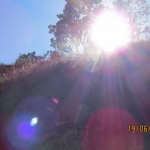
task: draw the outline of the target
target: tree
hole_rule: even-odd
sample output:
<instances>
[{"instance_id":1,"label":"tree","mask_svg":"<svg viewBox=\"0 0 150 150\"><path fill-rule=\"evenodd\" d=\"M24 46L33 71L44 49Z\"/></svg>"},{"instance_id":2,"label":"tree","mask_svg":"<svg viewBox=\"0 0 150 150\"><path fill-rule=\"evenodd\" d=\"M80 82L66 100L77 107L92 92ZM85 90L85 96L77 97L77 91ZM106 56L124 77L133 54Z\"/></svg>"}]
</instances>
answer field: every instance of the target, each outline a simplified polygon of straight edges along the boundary
<instances>
[{"instance_id":1,"label":"tree","mask_svg":"<svg viewBox=\"0 0 150 150\"><path fill-rule=\"evenodd\" d=\"M51 46L57 51L65 51L72 54L76 54L79 55L82 49L85 55L90 55L95 53L97 49L95 44L92 41L89 32L91 26L94 19L103 11L107 9L108 8L104 7L100 0L66 0L66 4L62 14L58 14L57 16L60 20L54 25L50 25L48 26L49 30L49 33L53 35L54 37L50 39L51 43ZM148 30L143 30L145 24L148 20L148 19L150 12L150 8L146 1L147 0L132 0L132 2L128 0L128 2L124 0L117 0L113 2L114 8L116 10L125 15L129 24L131 25L132 31L132 39L139 38L143 33L147 33Z\"/></svg>"},{"instance_id":2,"label":"tree","mask_svg":"<svg viewBox=\"0 0 150 150\"><path fill-rule=\"evenodd\" d=\"M48 26L49 30L49 33L55 35L53 36L55 37L50 39L51 43L51 46L55 48L54 49L58 51L58 50L62 51L65 50L71 53L78 54L79 54L79 49L83 49L84 53L85 54L89 53L90 46L92 46L91 41L89 34L89 31L92 20L93 19L95 15L99 14L104 8L105 7L101 4L101 0L75 0L77 1L71 0L66 0L66 4L62 14L58 14L57 16L59 19L59 21L55 24L57 25L50 25Z\"/></svg>"},{"instance_id":3,"label":"tree","mask_svg":"<svg viewBox=\"0 0 150 150\"><path fill-rule=\"evenodd\" d=\"M34 62L38 60L40 60L40 61L44 59L44 56L36 56L36 52L34 50L32 53L24 54L20 54L18 58L16 59L15 64L15 65L20 66L27 65L25 64L29 65L27 64Z\"/></svg>"},{"instance_id":4,"label":"tree","mask_svg":"<svg viewBox=\"0 0 150 150\"><path fill-rule=\"evenodd\" d=\"M148 5L146 0L127 0L129 1L121 0L117 0L113 2L114 7L120 12L118 13L122 13L126 15L128 21L132 28L132 39L139 39L140 37L143 33L145 34L145 32L143 31L145 31L144 27L148 21L150 13L150 6Z\"/></svg>"},{"instance_id":5,"label":"tree","mask_svg":"<svg viewBox=\"0 0 150 150\"><path fill-rule=\"evenodd\" d=\"M146 26L144 29L143 33L145 34L146 39L149 39L150 41L150 26Z\"/></svg>"}]
</instances>

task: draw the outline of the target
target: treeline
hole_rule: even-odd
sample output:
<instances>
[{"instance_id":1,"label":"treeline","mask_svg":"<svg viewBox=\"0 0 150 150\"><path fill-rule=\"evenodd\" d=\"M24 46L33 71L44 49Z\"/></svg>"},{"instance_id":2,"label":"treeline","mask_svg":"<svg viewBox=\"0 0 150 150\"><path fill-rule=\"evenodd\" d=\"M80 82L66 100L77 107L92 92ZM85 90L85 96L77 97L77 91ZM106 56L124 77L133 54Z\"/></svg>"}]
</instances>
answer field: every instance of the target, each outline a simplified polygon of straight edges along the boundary
<instances>
[{"instance_id":1,"label":"treeline","mask_svg":"<svg viewBox=\"0 0 150 150\"><path fill-rule=\"evenodd\" d=\"M64 55L61 54L57 51L48 51L42 56L36 55L36 53L34 50L33 52L25 54L19 54L19 56L15 61L15 63L11 64L7 64L1 63L0 66L0 74L1 76L6 74L10 71L14 69L19 69L23 67L27 67L30 63L31 64L39 62L54 60L56 61L57 60Z\"/></svg>"}]
</instances>

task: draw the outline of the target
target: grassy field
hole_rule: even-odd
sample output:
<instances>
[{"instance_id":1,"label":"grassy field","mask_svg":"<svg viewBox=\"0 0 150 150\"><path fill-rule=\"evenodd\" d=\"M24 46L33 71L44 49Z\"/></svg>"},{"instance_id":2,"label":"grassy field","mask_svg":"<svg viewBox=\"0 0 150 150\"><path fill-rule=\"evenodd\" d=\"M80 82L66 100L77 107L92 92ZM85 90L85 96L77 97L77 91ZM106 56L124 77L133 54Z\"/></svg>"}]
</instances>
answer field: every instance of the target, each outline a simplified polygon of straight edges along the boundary
<instances>
[{"instance_id":1,"label":"grassy field","mask_svg":"<svg viewBox=\"0 0 150 150\"><path fill-rule=\"evenodd\" d=\"M136 121L137 125L145 125L150 126L150 57L150 42L141 42L132 44L118 53L108 57L86 58L76 56L71 59L64 57L59 60L48 61L32 63L26 66L18 68L12 67L0 75L0 134L0 149L5 150L15 147L10 141L5 131L13 119L20 114L24 114L29 112L35 116L38 116L41 121L40 127L42 131L35 145L25 149L48 150L79 150L83 149L90 150L96 150L101 148L106 149L113 149L110 143L111 139L108 140L105 132L98 133L98 131L88 129L88 121L97 112L109 108L124 110L130 114ZM115 125L122 124L122 127L126 127L125 132L122 132L127 135L127 137L121 138L116 138L116 132L112 134L118 141L116 144L113 140L112 144L116 150L122 150L126 149L130 150L134 149L139 150L150 150L150 133L146 132L138 133L129 133L127 130L128 123L132 123L132 121L127 123L128 119L123 116L122 119L125 118L124 125L118 119L113 123L113 130ZM98 145L90 142L93 136L92 133L94 134L101 139L101 135L106 136L105 144L101 143ZM114 120L120 111L114 111L118 113L106 113L104 117L108 119L103 121ZM132 139L126 143L125 146L117 145L123 141L127 141L127 139ZM142 141L140 146L139 138L137 141L135 136L141 136ZM135 146L131 140L135 137L135 144ZM85 134L87 131L92 135ZM112 115L110 119L109 115ZM109 125L108 128L112 128ZM87 138L83 137L86 135Z\"/></svg>"}]
</instances>

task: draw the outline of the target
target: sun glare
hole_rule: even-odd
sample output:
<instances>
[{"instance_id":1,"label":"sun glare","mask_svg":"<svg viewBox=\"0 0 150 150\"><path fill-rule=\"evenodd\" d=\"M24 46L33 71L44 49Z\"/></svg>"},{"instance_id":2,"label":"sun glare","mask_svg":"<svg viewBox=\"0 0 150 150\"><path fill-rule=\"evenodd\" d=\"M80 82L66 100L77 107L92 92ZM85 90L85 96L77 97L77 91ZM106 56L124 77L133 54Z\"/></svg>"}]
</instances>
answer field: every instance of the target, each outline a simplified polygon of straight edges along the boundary
<instances>
[{"instance_id":1,"label":"sun glare","mask_svg":"<svg viewBox=\"0 0 150 150\"><path fill-rule=\"evenodd\" d=\"M105 53L109 54L115 51L117 48L118 47L127 45L127 44L130 40L130 36L131 32L129 24L126 21L124 17L116 13L111 11L106 11L108 12L103 12L94 22L92 25L91 32L92 39L100 49L104 51Z\"/></svg>"}]
</instances>

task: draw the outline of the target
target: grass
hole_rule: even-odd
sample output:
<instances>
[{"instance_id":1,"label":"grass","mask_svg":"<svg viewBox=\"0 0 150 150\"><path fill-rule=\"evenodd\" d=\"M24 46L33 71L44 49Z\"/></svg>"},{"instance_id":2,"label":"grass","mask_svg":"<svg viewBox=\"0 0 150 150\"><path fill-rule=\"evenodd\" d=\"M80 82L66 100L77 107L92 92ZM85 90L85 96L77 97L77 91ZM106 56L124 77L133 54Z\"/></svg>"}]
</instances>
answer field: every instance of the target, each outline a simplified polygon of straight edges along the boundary
<instances>
[{"instance_id":1,"label":"grass","mask_svg":"<svg viewBox=\"0 0 150 150\"><path fill-rule=\"evenodd\" d=\"M56 109L59 114L59 120L54 126L57 130L53 136L49 136L50 131L45 131L36 147L30 149L43 150L51 149L60 150L82 150L82 133L88 119L93 113L100 109L107 107L118 107L124 109L132 114L139 124L150 124L149 117L150 113L149 109L150 105L149 95L150 81L150 69L148 68L150 60L150 46L149 42L144 42L140 43L133 43L124 51L111 57L111 59L106 58L102 61L100 57L97 61L96 65L92 64L91 66L95 68L92 73L90 67L90 60L77 57L77 56L71 59L65 58L56 61L52 60L48 61L33 63L18 69L12 68L6 73L0 76L0 116L4 115L8 116L8 120L15 114L26 106L18 107L26 98L39 97L43 97L47 99L57 98L59 100L59 104ZM145 140L145 150L149 149L149 141L150 135L142 133ZM133 83L127 82L129 76L133 78ZM136 87L144 84L144 90ZM7 121L1 120L2 124L7 124ZM0 149L1 148L3 144L0 142ZM117 100L113 102L112 97ZM97 59L93 58L93 62ZM105 97L106 101L102 101ZM46 128L47 124L43 126ZM138 82L141 78L142 80ZM78 109L81 108L81 111Z\"/></svg>"}]
</instances>

